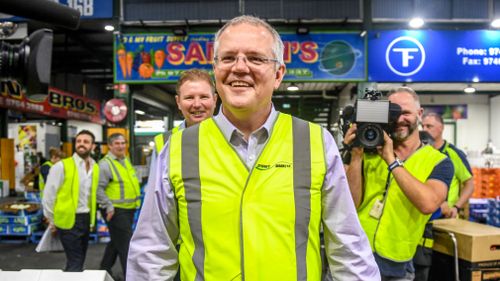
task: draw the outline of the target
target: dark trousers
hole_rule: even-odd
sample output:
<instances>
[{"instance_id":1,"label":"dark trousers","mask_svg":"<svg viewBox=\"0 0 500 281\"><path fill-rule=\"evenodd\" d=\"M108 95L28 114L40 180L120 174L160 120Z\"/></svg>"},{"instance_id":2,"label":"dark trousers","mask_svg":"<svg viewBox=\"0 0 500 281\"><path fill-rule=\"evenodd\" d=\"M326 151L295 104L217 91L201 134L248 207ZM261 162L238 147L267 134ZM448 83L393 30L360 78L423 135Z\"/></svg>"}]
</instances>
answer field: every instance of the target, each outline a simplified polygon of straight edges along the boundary
<instances>
[{"instance_id":1,"label":"dark trousers","mask_svg":"<svg viewBox=\"0 0 500 281\"><path fill-rule=\"evenodd\" d=\"M111 269L115 262L117 257L119 257L124 276L126 276L126 268L129 245L132 235L132 228L135 210L136 209L129 209L115 208L113 217L107 223L110 235L110 242L107 244L101 264L101 269L108 271L111 275Z\"/></svg>"},{"instance_id":2,"label":"dark trousers","mask_svg":"<svg viewBox=\"0 0 500 281\"><path fill-rule=\"evenodd\" d=\"M84 214L76 214L75 223L73 227L68 230L57 228L63 247L67 259L66 266L64 271L74 272L78 272L83 271L84 264L87 250L88 246L90 226L90 217L88 212Z\"/></svg>"},{"instance_id":3,"label":"dark trousers","mask_svg":"<svg viewBox=\"0 0 500 281\"><path fill-rule=\"evenodd\" d=\"M432 263L432 259L433 249L429 248L419 245L413 259L413 263L415 268L415 281L427 281L429 278L429 274ZM429 239L433 239L432 223L427 223L424 232L423 237Z\"/></svg>"}]
</instances>

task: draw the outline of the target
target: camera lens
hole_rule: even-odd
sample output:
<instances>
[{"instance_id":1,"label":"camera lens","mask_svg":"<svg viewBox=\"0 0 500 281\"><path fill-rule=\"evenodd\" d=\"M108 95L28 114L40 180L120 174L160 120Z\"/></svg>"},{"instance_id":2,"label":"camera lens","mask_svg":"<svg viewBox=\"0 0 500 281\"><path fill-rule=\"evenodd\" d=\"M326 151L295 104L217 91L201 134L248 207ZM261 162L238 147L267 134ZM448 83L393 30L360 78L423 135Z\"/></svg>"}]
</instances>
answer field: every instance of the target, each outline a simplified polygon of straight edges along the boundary
<instances>
[{"instance_id":1,"label":"camera lens","mask_svg":"<svg viewBox=\"0 0 500 281\"><path fill-rule=\"evenodd\" d=\"M358 126L358 134L357 141L360 145L366 149L371 150L375 149L379 145L383 145L384 141L383 129L382 129L381 125L372 123L359 123Z\"/></svg>"},{"instance_id":2,"label":"camera lens","mask_svg":"<svg viewBox=\"0 0 500 281\"><path fill-rule=\"evenodd\" d=\"M370 128L366 129L368 130L365 130L364 134L364 138L368 141L370 142L374 141L377 137L377 133L374 129Z\"/></svg>"}]
</instances>

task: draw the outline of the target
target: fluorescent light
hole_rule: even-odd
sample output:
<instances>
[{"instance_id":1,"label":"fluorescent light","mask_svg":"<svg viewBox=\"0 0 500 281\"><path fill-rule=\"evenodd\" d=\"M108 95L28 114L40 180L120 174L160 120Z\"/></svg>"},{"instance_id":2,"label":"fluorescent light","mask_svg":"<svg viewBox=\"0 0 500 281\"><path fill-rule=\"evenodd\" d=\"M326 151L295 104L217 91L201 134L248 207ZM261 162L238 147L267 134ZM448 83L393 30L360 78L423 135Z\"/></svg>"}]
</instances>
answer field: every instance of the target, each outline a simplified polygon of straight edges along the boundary
<instances>
[{"instance_id":1,"label":"fluorescent light","mask_svg":"<svg viewBox=\"0 0 500 281\"><path fill-rule=\"evenodd\" d=\"M415 28L419 28L423 26L424 24L424 20L421 18L414 18L410 20L409 25L410 27Z\"/></svg>"},{"instance_id":2,"label":"fluorescent light","mask_svg":"<svg viewBox=\"0 0 500 281\"><path fill-rule=\"evenodd\" d=\"M463 91L468 94L471 94L476 92L476 89L470 85L468 85Z\"/></svg>"},{"instance_id":3,"label":"fluorescent light","mask_svg":"<svg viewBox=\"0 0 500 281\"><path fill-rule=\"evenodd\" d=\"M491 27L496 28L500 28L500 18L496 18L498 19L494 19L491 23Z\"/></svg>"},{"instance_id":4,"label":"fluorescent light","mask_svg":"<svg viewBox=\"0 0 500 281\"><path fill-rule=\"evenodd\" d=\"M299 89L299 88L295 83L291 83L287 88L288 91L298 91Z\"/></svg>"},{"instance_id":5,"label":"fluorescent light","mask_svg":"<svg viewBox=\"0 0 500 281\"><path fill-rule=\"evenodd\" d=\"M110 24L106 25L105 26L104 28L105 30L110 32L115 30L114 26L112 25L108 25Z\"/></svg>"},{"instance_id":6,"label":"fluorescent light","mask_svg":"<svg viewBox=\"0 0 500 281\"><path fill-rule=\"evenodd\" d=\"M297 26L296 33L299 35L305 35L309 34L309 28L305 26L299 26L298 28Z\"/></svg>"},{"instance_id":7,"label":"fluorescent light","mask_svg":"<svg viewBox=\"0 0 500 281\"><path fill-rule=\"evenodd\" d=\"M140 110L135 110L134 112L139 115L145 115L145 112Z\"/></svg>"}]
</instances>

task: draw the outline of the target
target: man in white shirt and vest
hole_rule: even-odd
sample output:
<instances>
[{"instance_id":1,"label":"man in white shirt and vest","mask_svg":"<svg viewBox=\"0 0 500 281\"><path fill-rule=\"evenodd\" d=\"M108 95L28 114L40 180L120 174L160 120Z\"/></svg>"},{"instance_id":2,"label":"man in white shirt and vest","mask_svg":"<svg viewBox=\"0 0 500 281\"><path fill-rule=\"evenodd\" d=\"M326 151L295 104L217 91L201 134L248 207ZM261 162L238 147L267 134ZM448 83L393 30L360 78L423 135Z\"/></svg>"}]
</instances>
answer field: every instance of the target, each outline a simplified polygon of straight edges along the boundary
<instances>
[{"instance_id":1,"label":"man in white shirt and vest","mask_svg":"<svg viewBox=\"0 0 500 281\"><path fill-rule=\"evenodd\" d=\"M127 146L126 140L123 134L115 133L108 136L108 143L109 151L105 157L99 161L100 174L97 195L97 200L101 207L105 209L105 219L108 226L110 237L110 241L107 245L101 263L100 268L105 270L112 274L111 270L118 255L125 277L126 267L126 263L129 245L132 234L132 226L136 209L140 207L140 185L134 169L130 161L126 156Z\"/></svg>"},{"instance_id":2,"label":"man in white shirt and vest","mask_svg":"<svg viewBox=\"0 0 500 281\"><path fill-rule=\"evenodd\" d=\"M96 205L96 193L99 176L99 171L98 166L90 156L90 153L94 146L95 140L93 133L87 130L82 130L76 135L75 144L75 152L72 157L66 158L52 166L49 172L46 183L42 202L43 204L44 215L47 219L49 223L49 227L53 234L59 234L67 259L64 271L83 271L83 268L87 250L89 238L90 228L95 225Z\"/></svg>"},{"instance_id":3,"label":"man in white shirt and vest","mask_svg":"<svg viewBox=\"0 0 500 281\"><path fill-rule=\"evenodd\" d=\"M324 230L328 264L335 280L379 280L379 274L367 240L358 220L337 147L330 133L319 126L276 111L272 103L272 94L279 86L285 74L285 66L283 58L284 46L278 33L266 21L250 16L240 16L227 22L215 36L214 53L214 69L217 91L222 101L222 107L218 115L172 135L159 157L159 162L167 163L164 171L157 176L157 184L147 194L130 247L127 280L172 280L178 271L182 280L320 280L322 272L320 249L320 227Z\"/></svg>"}]
</instances>

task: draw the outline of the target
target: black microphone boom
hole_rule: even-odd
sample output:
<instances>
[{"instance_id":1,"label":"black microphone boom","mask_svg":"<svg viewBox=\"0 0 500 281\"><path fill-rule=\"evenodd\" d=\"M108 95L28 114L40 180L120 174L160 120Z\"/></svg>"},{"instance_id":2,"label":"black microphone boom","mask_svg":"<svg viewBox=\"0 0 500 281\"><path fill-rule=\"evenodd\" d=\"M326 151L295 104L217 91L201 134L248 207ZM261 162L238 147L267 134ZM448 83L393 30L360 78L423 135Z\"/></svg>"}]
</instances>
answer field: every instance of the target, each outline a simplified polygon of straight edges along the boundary
<instances>
[{"instance_id":1,"label":"black microphone boom","mask_svg":"<svg viewBox=\"0 0 500 281\"><path fill-rule=\"evenodd\" d=\"M67 6L48 0L0 0L0 12L16 16L19 16L44 22L67 28L72 29L78 29L80 18L80 12Z\"/></svg>"}]
</instances>

